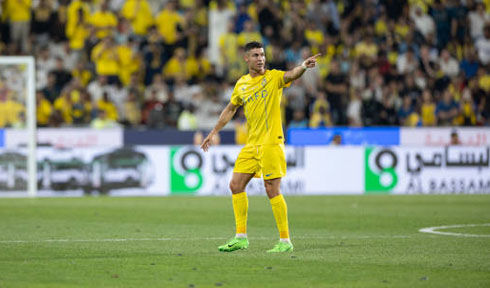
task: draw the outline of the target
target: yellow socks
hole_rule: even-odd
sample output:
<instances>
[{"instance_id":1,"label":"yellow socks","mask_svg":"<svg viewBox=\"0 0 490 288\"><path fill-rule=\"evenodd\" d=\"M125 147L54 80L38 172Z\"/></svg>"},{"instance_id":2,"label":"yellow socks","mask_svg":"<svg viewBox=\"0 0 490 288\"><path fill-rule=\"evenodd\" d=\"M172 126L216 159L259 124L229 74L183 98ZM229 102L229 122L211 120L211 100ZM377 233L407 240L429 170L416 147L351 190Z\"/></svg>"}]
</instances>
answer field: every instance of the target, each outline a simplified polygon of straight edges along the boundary
<instances>
[{"instance_id":1,"label":"yellow socks","mask_svg":"<svg viewBox=\"0 0 490 288\"><path fill-rule=\"evenodd\" d=\"M248 200L246 192L236 194L232 194L233 209L235 217L236 225L236 233L237 237L247 237L247 224L248 204ZM287 213L287 206L283 195L278 195L270 200L273 212L279 232L280 240L289 240L289 233Z\"/></svg>"},{"instance_id":2,"label":"yellow socks","mask_svg":"<svg viewBox=\"0 0 490 288\"><path fill-rule=\"evenodd\" d=\"M287 213L287 206L284 198L282 194L270 199L270 204L271 202L272 209L280 235L280 239L289 239L289 233Z\"/></svg>"},{"instance_id":3,"label":"yellow socks","mask_svg":"<svg viewBox=\"0 0 490 288\"><path fill-rule=\"evenodd\" d=\"M236 234L239 235L246 237L247 229L247 222L248 204L248 200L246 192L236 194L232 194L232 199L235 218L236 224Z\"/></svg>"}]
</instances>

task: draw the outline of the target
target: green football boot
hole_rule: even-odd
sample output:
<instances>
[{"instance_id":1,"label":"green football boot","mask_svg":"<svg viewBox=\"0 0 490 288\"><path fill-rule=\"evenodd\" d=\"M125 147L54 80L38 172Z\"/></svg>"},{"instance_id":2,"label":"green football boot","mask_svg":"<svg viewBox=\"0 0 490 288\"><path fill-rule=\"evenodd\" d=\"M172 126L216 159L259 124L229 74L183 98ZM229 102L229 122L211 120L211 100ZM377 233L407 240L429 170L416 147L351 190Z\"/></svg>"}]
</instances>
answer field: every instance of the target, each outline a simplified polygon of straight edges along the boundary
<instances>
[{"instance_id":1,"label":"green football boot","mask_svg":"<svg viewBox=\"0 0 490 288\"><path fill-rule=\"evenodd\" d=\"M267 251L269 253L275 253L288 252L292 252L293 250L293 246L292 244L287 242L283 242L279 241L273 248Z\"/></svg>"},{"instance_id":2,"label":"green football boot","mask_svg":"<svg viewBox=\"0 0 490 288\"><path fill-rule=\"evenodd\" d=\"M247 249L249 245L249 242L247 238L234 238L224 245L218 247L219 251L224 252L234 252L232 251Z\"/></svg>"}]
</instances>

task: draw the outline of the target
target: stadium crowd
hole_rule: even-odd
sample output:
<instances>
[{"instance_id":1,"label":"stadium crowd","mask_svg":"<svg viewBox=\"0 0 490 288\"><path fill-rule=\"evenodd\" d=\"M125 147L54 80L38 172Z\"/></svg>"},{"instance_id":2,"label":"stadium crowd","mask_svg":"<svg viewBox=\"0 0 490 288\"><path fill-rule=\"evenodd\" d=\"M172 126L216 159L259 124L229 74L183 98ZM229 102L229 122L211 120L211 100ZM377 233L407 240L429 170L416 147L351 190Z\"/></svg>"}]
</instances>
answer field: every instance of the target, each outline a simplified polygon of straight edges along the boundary
<instances>
[{"instance_id":1,"label":"stadium crowd","mask_svg":"<svg viewBox=\"0 0 490 288\"><path fill-rule=\"evenodd\" d=\"M183 130L211 129L229 99L236 80L248 70L242 58L244 44L254 40L264 43L269 69L289 69L300 64L309 54L322 53L316 68L309 70L289 88L284 90L283 105L284 127L322 127L334 125L364 126L381 125L425 126L490 125L490 0L369 0L361 1L333 0L288 1L246 0L225 1L187 0L1 0L0 55L34 55L36 60L37 122L39 126L58 127L68 125L102 127L125 126L144 126L154 128L176 127ZM22 84L5 68L0 67L0 127L15 126L24 119ZM243 131L243 113L238 113L234 124Z\"/></svg>"}]
</instances>

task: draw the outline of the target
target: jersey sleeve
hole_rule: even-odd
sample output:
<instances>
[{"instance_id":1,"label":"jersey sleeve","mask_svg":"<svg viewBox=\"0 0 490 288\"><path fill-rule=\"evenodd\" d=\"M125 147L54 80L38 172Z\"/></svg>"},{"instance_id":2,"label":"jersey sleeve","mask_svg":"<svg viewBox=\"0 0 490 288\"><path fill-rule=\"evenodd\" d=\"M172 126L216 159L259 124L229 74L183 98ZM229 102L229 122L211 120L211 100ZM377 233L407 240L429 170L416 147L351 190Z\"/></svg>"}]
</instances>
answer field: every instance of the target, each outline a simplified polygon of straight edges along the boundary
<instances>
[{"instance_id":1,"label":"jersey sleeve","mask_svg":"<svg viewBox=\"0 0 490 288\"><path fill-rule=\"evenodd\" d=\"M239 94L238 85L239 87L238 82L237 82L232 93L230 101L233 105L238 106L244 105L242 99Z\"/></svg>"},{"instance_id":2,"label":"jersey sleeve","mask_svg":"<svg viewBox=\"0 0 490 288\"><path fill-rule=\"evenodd\" d=\"M286 84L284 81L284 73L286 72L279 70L274 70L276 69L272 70L275 79L277 79L277 81L279 90L281 88L288 87L291 85L292 81Z\"/></svg>"}]
</instances>

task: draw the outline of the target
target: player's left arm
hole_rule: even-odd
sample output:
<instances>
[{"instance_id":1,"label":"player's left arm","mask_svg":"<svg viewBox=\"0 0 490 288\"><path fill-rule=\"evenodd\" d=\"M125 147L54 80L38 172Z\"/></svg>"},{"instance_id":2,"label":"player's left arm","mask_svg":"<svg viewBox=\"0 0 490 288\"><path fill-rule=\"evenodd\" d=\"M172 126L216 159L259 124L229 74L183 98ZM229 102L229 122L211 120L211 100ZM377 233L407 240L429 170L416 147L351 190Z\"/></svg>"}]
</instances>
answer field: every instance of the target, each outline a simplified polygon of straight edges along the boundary
<instances>
[{"instance_id":1,"label":"player's left arm","mask_svg":"<svg viewBox=\"0 0 490 288\"><path fill-rule=\"evenodd\" d=\"M211 143L212 138L231 120L239 107L239 105L235 105L234 103L230 102L221 113L221 114L216 125L215 126L208 135L203 141L201 145L201 149L205 152L207 152Z\"/></svg>"},{"instance_id":2,"label":"player's left arm","mask_svg":"<svg viewBox=\"0 0 490 288\"><path fill-rule=\"evenodd\" d=\"M284 81L285 85L286 84L302 76L305 71L309 68L311 68L315 67L317 57L321 56L321 54L319 53L306 59L302 64L302 65L296 67L290 70L285 72L283 77Z\"/></svg>"}]
</instances>

